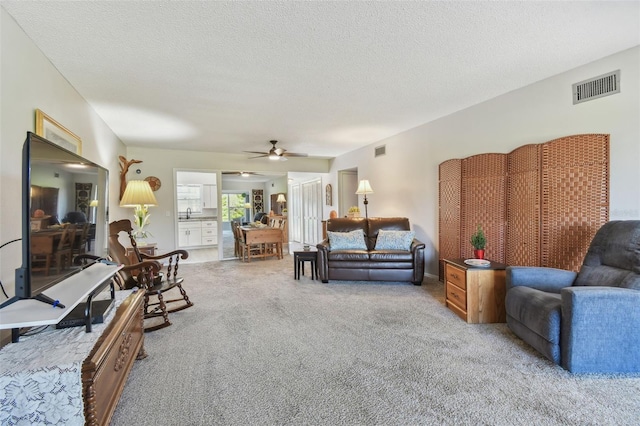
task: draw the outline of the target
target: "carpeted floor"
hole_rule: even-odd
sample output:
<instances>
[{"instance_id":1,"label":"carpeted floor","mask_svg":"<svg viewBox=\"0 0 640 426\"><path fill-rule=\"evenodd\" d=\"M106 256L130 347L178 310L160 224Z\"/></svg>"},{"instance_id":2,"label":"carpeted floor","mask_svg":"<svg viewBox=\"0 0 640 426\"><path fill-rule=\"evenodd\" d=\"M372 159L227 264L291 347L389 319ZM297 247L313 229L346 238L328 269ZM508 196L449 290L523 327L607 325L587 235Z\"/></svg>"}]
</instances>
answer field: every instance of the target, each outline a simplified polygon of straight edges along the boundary
<instances>
[{"instance_id":1,"label":"carpeted floor","mask_svg":"<svg viewBox=\"0 0 640 426\"><path fill-rule=\"evenodd\" d=\"M640 377L574 376L549 362L509 332L505 324L467 325L444 306L442 283L425 281L421 288L408 283L334 282L323 284L305 277L294 281L292 255L281 260L213 262L181 266L187 290L196 306L171 315L173 326L144 335L148 358L135 363L111 425L553 425L640 425Z\"/></svg>"}]
</instances>

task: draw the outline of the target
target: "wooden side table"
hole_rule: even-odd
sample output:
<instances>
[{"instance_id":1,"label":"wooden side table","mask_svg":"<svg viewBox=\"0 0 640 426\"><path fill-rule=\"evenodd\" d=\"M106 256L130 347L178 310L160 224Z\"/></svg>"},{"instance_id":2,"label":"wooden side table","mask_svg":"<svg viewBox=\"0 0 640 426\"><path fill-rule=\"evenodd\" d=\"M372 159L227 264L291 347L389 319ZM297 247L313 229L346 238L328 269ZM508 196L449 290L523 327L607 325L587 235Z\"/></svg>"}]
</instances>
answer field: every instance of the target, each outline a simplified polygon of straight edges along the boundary
<instances>
[{"instance_id":1,"label":"wooden side table","mask_svg":"<svg viewBox=\"0 0 640 426\"><path fill-rule=\"evenodd\" d=\"M138 249L140 253L143 253L149 255L154 256L155 254L157 243L149 243L142 246L138 245ZM132 265L139 262L135 254L133 247L126 247L126 255Z\"/></svg>"},{"instance_id":2,"label":"wooden side table","mask_svg":"<svg viewBox=\"0 0 640 426\"><path fill-rule=\"evenodd\" d=\"M302 275L304 275L304 262L310 262L311 266L311 277L314 281L317 277L317 251L313 250L307 251L294 251L294 277L297 281L300 277L300 273L302 270Z\"/></svg>"},{"instance_id":3,"label":"wooden side table","mask_svg":"<svg viewBox=\"0 0 640 426\"><path fill-rule=\"evenodd\" d=\"M138 247L139 252L142 253L153 256L156 254L156 249L157 243L149 243ZM133 247L126 247L126 256L129 260L130 264L134 264L139 263ZM141 270L132 270L131 272L134 276L139 274Z\"/></svg>"},{"instance_id":4,"label":"wooden side table","mask_svg":"<svg viewBox=\"0 0 640 426\"><path fill-rule=\"evenodd\" d=\"M488 267L476 267L465 264L463 259L444 259L444 267L446 306L468 323L487 323L506 322L505 299L506 292L505 283L505 270L507 265L492 261Z\"/></svg>"}]
</instances>

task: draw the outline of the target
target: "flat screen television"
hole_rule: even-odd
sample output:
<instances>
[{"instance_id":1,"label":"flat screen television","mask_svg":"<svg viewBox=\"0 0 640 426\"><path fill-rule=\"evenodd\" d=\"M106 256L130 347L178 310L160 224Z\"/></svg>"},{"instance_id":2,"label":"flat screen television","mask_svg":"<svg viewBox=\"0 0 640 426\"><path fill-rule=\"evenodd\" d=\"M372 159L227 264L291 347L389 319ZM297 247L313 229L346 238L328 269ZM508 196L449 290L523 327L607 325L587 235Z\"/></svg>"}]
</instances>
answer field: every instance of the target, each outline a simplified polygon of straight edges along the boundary
<instances>
[{"instance_id":1,"label":"flat screen television","mask_svg":"<svg viewBox=\"0 0 640 426\"><path fill-rule=\"evenodd\" d=\"M29 131L22 150L22 266L15 272L15 296L3 303L0 308L21 299L35 299L54 304L43 292L81 270L88 265L74 265L73 257L83 253L107 257L108 191L108 170ZM73 232L72 248L62 247L60 240L66 228L69 235Z\"/></svg>"}]
</instances>

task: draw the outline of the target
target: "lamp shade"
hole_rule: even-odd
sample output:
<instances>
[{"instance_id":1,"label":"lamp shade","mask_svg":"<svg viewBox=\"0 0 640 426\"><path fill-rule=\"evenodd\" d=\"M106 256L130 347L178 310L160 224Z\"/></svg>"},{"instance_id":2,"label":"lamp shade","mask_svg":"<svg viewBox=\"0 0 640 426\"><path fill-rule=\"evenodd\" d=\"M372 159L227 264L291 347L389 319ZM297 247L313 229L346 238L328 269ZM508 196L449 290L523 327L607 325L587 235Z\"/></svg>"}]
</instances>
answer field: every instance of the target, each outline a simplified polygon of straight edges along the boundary
<instances>
[{"instance_id":1,"label":"lamp shade","mask_svg":"<svg viewBox=\"0 0 640 426\"><path fill-rule=\"evenodd\" d=\"M96 199L92 199L90 203L90 207L97 207L99 204L98 200Z\"/></svg>"},{"instance_id":2,"label":"lamp shade","mask_svg":"<svg viewBox=\"0 0 640 426\"><path fill-rule=\"evenodd\" d=\"M245 203L244 206L245 209L251 209L252 207L250 203Z\"/></svg>"},{"instance_id":3,"label":"lamp shade","mask_svg":"<svg viewBox=\"0 0 640 426\"><path fill-rule=\"evenodd\" d=\"M135 207L141 205L154 206L158 204L149 183L146 181L133 180L128 182L119 206L126 207Z\"/></svg>"},{"instance_id":4,"label":"lamp shade","mask_svg":"<svg viewBox=\"0 0 640 426\"><path fill-rule=\"evenodd\" d=\"M356 193L357 194L368 194L373 193L373 191L368 180L360 180Z\"/></svg>"},{"instance_id":5,"label":"lamp shade","mask_svg":"<svg viewBox=\"0 0 640 426\"><path fill-rule=\"evenodd\" d=\"M283 193L279 193L276 202L281 203L287 202L284 194Z\"/></svg>"}]
</instances>

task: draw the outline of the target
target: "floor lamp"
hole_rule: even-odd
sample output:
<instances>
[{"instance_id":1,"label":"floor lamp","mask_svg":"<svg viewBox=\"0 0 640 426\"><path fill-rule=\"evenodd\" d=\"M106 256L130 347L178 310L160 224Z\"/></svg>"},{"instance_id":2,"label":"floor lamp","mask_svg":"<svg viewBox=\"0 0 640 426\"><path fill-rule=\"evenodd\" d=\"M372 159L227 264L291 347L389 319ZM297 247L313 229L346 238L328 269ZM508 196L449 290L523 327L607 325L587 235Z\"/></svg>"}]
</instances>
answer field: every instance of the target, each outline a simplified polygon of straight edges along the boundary
<instances>
[{"instance_id":1,"label":"floor lamp","mask_svg":"<svg viewBox=\"0 0 640 426\"><path fill-rule=\"evenodd\" d=\"M373 191L368 180L360 180L356 193L356 194L360 195L364 195L365 216L368 220L368 212L367 208L368 204L367 195L373 193Z\"/></svg>"}]
</instances>

